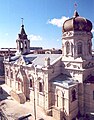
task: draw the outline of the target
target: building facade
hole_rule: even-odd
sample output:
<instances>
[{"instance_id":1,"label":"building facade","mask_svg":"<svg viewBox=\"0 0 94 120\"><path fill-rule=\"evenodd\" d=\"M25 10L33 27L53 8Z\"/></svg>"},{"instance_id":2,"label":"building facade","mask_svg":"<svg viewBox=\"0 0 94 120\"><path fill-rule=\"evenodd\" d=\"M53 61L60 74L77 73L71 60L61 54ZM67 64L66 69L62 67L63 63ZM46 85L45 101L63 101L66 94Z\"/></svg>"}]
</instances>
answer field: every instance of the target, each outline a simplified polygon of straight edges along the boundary
<instances>
[{"instance_id":1,"label":"building facade","mask_svg":"<svg viewBox=\"0 0 94 120\"><path fill-rule=\"evenodd\" d=\"M21 28L21 32L18 36L18 39L16 40L17 44L17 51L16 56L4 60L5 72L5 84L9 86L11 89L10 93L13 98L14 98L21 103L23 103L28 99L33 102L40 106L44 109L46 113L51 115L58 120L73 120L80 119L80 117L86 116L90 117L91 113L94 113L94 59L92 56L92 35L91 31L92 27L92 23L88 20L87 19L80 16L79 15L77 11L75 11L73 17L65 21L62 28L63 35L62 36L62 54L29 54L30 50L30 42L27 37L26 33L24 29L24 25L23 24Z\"/></svg>"}]
</instances>

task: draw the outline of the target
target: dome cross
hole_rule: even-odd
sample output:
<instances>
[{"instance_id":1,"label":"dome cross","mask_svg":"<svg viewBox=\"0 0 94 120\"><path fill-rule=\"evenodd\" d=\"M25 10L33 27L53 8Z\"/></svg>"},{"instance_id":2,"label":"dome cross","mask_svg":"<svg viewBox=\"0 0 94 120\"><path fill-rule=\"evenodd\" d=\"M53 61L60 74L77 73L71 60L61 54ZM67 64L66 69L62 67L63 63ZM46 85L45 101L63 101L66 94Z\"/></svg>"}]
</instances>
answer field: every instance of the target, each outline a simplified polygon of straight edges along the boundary
<instances>
[{"instance_id":1,"label":"dome cross","mask_svg":"<svg viewBox=\"0 0 94 120\"><path fill-rule=\"evenodd\" d=\"M77 3L75 1L74 5L74 9L76 12L77 8Z\"/></svg>"},{"instance_id":2,"label":"dome cross","mask_svg":"<svg viewBox=\"0 0 94 120\"><path fill-rule=\"evenodd\" d=\"M22 22L22 26L23 24L23 22L24 18L21 18Z\"/></svg>"}]
</instances>

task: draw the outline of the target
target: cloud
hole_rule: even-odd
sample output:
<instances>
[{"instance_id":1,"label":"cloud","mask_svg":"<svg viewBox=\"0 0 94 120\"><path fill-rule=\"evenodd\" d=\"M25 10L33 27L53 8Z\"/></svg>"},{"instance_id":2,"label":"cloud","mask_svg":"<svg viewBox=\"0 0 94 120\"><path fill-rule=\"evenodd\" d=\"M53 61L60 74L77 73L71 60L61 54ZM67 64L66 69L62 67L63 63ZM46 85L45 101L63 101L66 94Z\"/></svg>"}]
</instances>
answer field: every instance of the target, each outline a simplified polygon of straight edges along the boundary
<instances>
[{"instance_id":1,"label":"cloud","mask_svg":"<svg viewBox=\"0 0 94 120\"><path fill-rule=\"evenodd\" d=\"M10 34L6 33L5 32L5 36L8 36Z\"/></svg>"},{"instance_id":2,"label":"cloud","mask_svg":"<svg viewBox=\"0 0 94 120\"><path fill-rule=\"evenodd\" d=\"M60 39L55 40L58 42L59 40Z\"/></svg>"},{"instance_id":3,"label":"cloud","mask_svg":"<svg viewBox=\"0 0 94 120\"><path fill-rule=\"evenodd\" d=\"M38 41L42 40L42 37L38 35L34 35L32 34L28 36L31 41Z\"/></svg>"},{"instance_id":4,"label":"cloud","mask_svg":"<svg viewBox=\"0 0 94 120\"><path fill-rule=\"evenodd\" d=\"M49 19L47 23L49 24L56 25L58 27L62 27L63 24L65 20L69 19L69 17L62 16L60 19L54 18L50 20Z\"/></svg>"},{"instance_id":5,"label":"cloud","mask_svg":"<svg viewBox=\"0 0 94 120\"><path fill-rule=\"evenodd\" d=\"M94 33L94 28L90 31L93 33Z\"/></svg>"}]
</instances>

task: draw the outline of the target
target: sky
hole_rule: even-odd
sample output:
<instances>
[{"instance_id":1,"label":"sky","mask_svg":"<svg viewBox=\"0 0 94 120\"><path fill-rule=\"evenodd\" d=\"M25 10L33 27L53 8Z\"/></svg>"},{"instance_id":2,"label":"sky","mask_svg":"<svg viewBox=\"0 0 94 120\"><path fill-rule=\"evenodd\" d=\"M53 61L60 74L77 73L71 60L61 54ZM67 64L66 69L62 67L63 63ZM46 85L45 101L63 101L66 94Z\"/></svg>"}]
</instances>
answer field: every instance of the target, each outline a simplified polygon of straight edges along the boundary
<instances>
[{"instance_id":1,"label":"sky","mask_svg":"<svg viewBox=\"0 0 94 120\"><path fill-rule=\"evenodd\" d=\"M90 20L94 26L94 0L0 0L0 48L15 48L16 46L16 41L17 37L20 32L22 22L21 18L25 19L24 20L23 23L25 27L26 35L27 33L29 40L30 38L30 46L33 47L53 48L60 49L62 46L62 25L65 20L72 17L75 9L77 10L80 16L82 16ZM74 5L76 2L77 6L76 9L74 6ZM94 28L93 26L92 33L94 33Z\"/></svg>"}]
</instances>

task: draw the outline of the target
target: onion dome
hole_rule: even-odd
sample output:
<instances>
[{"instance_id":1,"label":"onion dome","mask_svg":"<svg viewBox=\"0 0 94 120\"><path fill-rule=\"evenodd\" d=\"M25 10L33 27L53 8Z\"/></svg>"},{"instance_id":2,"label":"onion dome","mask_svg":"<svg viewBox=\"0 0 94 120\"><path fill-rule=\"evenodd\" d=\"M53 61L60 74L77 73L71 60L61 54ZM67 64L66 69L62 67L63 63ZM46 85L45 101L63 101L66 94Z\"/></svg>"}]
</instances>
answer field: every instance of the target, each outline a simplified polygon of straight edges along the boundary
<instances>
[{"instance_id":1,"label":"onion dome","mask_svg":"<svg viewBox=\"0 0 94 120\"><path fill-rule=\"evenodd\" d=\"M63 27L62 30L63 32L74 31L83 31L90 32L92 29L92 25L91 21L90 21L83 17L79 16L78 12L76 11L74 11L74 16L71 18L67 20L63 23Z\"/></svg>"}]
</instances>

